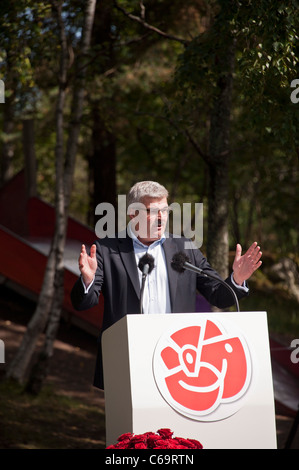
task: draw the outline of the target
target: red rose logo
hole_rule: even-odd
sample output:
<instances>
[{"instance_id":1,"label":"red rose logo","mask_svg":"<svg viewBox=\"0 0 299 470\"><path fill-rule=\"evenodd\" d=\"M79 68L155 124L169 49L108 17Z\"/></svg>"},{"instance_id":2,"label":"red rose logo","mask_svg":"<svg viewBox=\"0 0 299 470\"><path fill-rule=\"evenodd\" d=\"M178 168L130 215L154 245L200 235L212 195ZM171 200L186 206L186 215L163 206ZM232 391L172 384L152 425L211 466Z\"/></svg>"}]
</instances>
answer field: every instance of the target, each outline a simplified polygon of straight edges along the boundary
<instances>
[{"instance_id":1,"label":"red rose logo","mask_svg":"<svg viewBox=\"0 0 299 470\"><path fill-rule=\"evenodd\" d=\"M251 365L249 351L246 343L240 334L236 333L235 328L231 328L229 332L218 322L204 319L201 324L193 324L179 328L174 328L160 339L157 345L154 358L154 373L157 385L162 395L171 406L181 413L194 419L203 420L211 420L222 419L234 413L238 407L236 403L247 391L251 376ZM233 402L234 406L227 406Z\"/></svg>"}]
</instances>

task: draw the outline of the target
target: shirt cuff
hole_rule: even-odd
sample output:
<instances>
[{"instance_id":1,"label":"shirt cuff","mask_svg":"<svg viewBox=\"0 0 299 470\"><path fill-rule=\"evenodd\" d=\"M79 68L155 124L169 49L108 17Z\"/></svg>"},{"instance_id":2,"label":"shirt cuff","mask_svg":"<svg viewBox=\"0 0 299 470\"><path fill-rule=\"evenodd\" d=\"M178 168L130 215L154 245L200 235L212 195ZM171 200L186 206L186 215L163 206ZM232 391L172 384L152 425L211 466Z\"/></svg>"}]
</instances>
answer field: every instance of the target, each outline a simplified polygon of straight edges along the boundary
<instances>
[{"instance_id":1,"label":"shirt cuff","mask_svg":"<svg viewBox=\"0 0 299 470\"><path fill-rule=\"evenodd\" d=\"M86 287L82 277L81 275L81 280L84 290L84 294L86 294L90 291L89 290L93 284L94 282L94 278L92 281L89 285L90 286Z\"/></svg>"},{"instance_id":2,"label":"shirt cuff","mask_svg":"<svg viewBox=\"0 0 299 470\"><path fill-rule=\"evenodd\" d=\"M231 275L231 281L234 286L235 287L244 291L245 292L249 292L249 289L246 282L245 280L242 285L240 285L236 284L236 283L233 278L233 272Z\"/></svg>"}]
</instances>

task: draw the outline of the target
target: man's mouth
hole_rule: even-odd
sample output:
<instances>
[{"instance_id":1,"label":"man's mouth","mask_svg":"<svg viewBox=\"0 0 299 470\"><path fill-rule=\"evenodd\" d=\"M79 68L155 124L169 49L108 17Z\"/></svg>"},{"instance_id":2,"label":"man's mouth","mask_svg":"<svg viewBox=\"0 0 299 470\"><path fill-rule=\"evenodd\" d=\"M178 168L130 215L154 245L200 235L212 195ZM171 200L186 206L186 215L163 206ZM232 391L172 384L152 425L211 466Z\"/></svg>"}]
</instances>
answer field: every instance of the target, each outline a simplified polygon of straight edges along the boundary
<instances>
[{"instance_id":1,"label":"man's mouth","mask_svg":"<svg viewBox=\"0 0 299 470\"><path fill-rule=\"evenodd\" d=\"M160 237L162 234L164 230L164 226L162 220L158 219L159 220L156 220L154 224L151 226L150 230L150 234L151 238L153 238Z\"/></svg>"}]
</instances>

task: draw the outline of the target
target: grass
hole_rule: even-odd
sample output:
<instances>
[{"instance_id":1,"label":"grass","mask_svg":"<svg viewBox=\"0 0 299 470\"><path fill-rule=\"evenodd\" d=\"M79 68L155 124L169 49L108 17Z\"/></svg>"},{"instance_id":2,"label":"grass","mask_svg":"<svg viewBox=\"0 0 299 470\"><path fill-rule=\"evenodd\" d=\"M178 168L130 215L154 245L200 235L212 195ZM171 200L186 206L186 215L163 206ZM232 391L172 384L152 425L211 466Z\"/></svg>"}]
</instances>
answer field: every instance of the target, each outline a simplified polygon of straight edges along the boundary
<instances>
[{"instance_id":1,"label":"grass","mask_svg":"<svg viewBox=\"0 0 299 470\"><path fill-rule=\"evenodd\" d=\"M105 419L103 411L93 406L89 406L68 397L55 394L48 385L38 396L33 396L24 392L22 387L13 382L1 381L0 386L0 393L1 397L0 406L0 448L5 449L100 449L105 447Z\"/></svg>"}]
</instances>

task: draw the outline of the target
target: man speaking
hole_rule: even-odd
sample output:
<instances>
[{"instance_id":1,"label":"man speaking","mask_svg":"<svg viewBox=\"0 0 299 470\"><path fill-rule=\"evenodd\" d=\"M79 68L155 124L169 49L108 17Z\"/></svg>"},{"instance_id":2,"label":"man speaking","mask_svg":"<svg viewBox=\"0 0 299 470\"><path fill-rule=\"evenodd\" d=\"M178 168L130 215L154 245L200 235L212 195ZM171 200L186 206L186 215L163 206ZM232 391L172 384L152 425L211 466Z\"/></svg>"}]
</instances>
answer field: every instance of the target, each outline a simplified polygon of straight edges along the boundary
<instances>
[{"instance_id":1,"label":"man speaking","mask_svg":"<svg viewBox=\"0 0 299 470\"><path fill-rule=\"evenodd\" d=\"M91 247L89 255L83 244L79 259L79 267L81 275L73 287L71 294L72 303L75 309L80 310L88 309L96 305L102 292L104 299L103 331L127 314L158 314L194 312L197 292L206 298L210 304L222 309L232 306L235 298L229 290L233 290L238 300L249 294L246 282L252 274L261 264L261 251L257 243L253 243L243 256L241 245L237 245L232 274L224 281L231 289L227 289L219 275L212 268L199 249L194 246L186 250L186 244L192 245L185 237L177 238L165 232L168 216L168 191L157 182L144 181L135 184L130 190L128 196L129 214L130 220L125 235L97 240ZM204 274L185 270L181 273L174 269L172 263L175 256L185 254L189 263ZM100 337L94 385L103 389L101 349Z\"/></svg>"}]
</instances>

